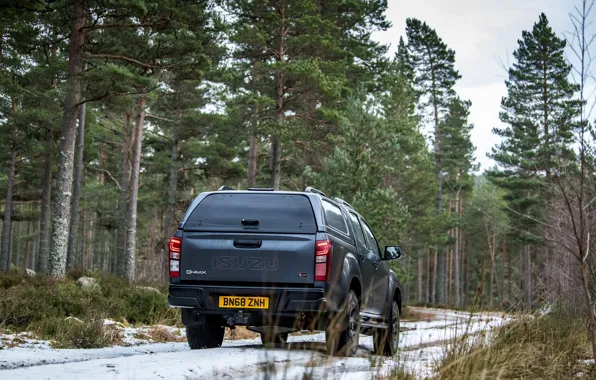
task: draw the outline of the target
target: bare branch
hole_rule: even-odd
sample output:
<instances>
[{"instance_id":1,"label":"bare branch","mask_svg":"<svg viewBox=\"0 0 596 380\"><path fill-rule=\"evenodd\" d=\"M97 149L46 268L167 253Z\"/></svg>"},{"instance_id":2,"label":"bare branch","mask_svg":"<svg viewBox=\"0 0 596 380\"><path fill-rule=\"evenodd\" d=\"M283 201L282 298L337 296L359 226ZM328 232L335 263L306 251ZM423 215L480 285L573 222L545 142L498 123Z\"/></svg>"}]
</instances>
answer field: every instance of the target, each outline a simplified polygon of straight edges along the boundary
<instances>
[{"instance_id":1,"label":"bare branch","mask_svg":"<svg viewBox=\"0 0 596 380\"><path fill-rule=\"evenodd\" d=\"M105 59L111 59L120 60L136 64L137 65L148 69L152 69L157 67L158 66L142 62L133 58L131 58L126 56L107 54L90 54L89 56L90 58Z\"/></svg>"},{"instance_id":2,"label":"bare branch","mask_svg":"<svg viewBox=\"0 0 596 380\"><path fill-rule=\"evenodd\" d=\"M87 31L91 31L103 29L120 28L154 28L160 26L164 26L169 23L169 19L161 19L154 22L150 22L134 24L125 23L103 24L96 24L84 27L82 29Z\"/></svg>"},{"instance_id":3,"label":"bare branch","mask_svg":"<svg viewBox=\"0 0 596 380\"><path fill-rule=\"evenodd\" d=\"M86 168L93 171L103 173L108 175L108 176L114 183L118 189L119 190L121 190L121 186L120 184L108 170L97 168L87 165L85 165Z\"/></svg>"},{"instance_id":4,"label":"bare branch","mask_svg":"<svg viewBox=\"0 0 596 380\"><path fill-rule=\"evenodd\" d=\"M175 124L179 125L182 124L178 121L173 120L158 116L150 114L146 114L145 117L148 118L152 118L158 120L164 121Z\"/></svg>"}]
</instances>

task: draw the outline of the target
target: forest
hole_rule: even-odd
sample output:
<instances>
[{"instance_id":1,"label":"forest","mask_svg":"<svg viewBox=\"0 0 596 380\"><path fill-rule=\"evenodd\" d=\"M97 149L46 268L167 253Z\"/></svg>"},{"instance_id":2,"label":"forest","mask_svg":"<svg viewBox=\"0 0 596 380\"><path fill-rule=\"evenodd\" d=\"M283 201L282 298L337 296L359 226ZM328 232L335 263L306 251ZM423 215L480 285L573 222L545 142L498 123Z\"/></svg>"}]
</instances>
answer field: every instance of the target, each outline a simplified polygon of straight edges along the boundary
<instances>
[{"instance_id":1,"label":"forest","mask_svg":"<svg viewBox=\"0 0 596 380\"><path fill-rule=\"evenodd\" d=\"M405 256L394 265L404 286L406 303L501 310L532 310L557 300L580 310L595 308L596 184L591 62L590 1L569 3L569 32L554 30L544 12L520 35L509 66L504 67L507 95L502 99L499 117L504 126L493 129L497 141L489 155L496 165L480 172L471 138L470 102L454 90L461 76L456 67L457 54L426 21L408 17L405 31L395 31L396 54L370 36L392 26L386 18L387 0L3 0L0 9L0 198L1 207L0 270L33 271L60 279L73 270L117 275L129 282L148 280L167 282L167 244L187 206L198 193L227 185L235 188L262 187L301 191L309 185L348 201L368 219L382 244L400 244Z\"/></svg>"}]
</instances>

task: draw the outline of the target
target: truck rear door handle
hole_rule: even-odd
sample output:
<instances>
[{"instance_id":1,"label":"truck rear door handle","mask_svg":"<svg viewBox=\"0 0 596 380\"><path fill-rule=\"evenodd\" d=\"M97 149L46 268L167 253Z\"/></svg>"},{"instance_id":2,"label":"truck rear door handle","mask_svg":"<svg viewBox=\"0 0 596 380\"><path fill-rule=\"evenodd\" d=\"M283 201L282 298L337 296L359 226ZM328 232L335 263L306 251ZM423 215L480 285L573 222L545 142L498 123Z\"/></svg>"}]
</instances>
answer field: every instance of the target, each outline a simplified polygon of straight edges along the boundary
<instances>
[{"instance_id":1,"label":"truck rear door handle","mask_svg":"<svg viewBox=\"0 0 596 380\"><path fill-rule=\"evenodd\" d=\"M378 270L379 264L380 263L375 263L377 262L373 263L373 264L376 270L377 268Z\"/></svg>"},{"instance_id":2,"label":"truck rear door handle","mask_svg":"<svg viewBox=\"0 0 596 380\"><path fill-rule=\"evenodd\" d=\"M234 240L234 247L239 248L260 248L263 241L259 240Z\"/></svg>"}]
</instances>

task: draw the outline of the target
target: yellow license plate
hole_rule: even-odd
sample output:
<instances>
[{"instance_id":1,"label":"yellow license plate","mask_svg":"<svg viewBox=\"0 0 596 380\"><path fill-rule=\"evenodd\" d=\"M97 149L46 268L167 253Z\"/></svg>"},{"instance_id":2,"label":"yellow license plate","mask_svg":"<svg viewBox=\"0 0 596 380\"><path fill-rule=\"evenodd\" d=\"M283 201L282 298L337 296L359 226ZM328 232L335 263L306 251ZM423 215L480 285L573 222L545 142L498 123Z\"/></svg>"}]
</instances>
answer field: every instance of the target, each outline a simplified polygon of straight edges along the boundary
<instances>
[{"instance_id":1,"label":"yellow license plate","mask_svg":"<svg viewBox=\"0 0 596 380\"><path fill-rule=\"evenodd\" d=\"M219 308L230 308L253 309L268 309L269 305L269 297L251 297L229 296L219 296Z\"/></svg>"}]
</instances>

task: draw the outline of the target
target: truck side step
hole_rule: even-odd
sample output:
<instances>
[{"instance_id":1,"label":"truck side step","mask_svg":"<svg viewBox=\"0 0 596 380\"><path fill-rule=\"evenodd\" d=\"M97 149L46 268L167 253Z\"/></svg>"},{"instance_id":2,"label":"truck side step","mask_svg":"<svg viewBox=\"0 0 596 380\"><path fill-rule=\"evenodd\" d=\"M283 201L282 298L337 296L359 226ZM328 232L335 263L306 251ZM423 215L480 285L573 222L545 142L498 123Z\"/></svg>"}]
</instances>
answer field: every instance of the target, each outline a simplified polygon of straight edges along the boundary
<instances>
[{"instance_id":1,"label":"truck side step","mask_svg":"<svg viewBox=\"0 0 596 380\"><path fill-rule=\"evenodd\" d=\"M389 327L388 326L386 323L374 321L372 320L366 320L361 322L361 328L381 328L385 329Z\"/></svg>"}]
</instances>

